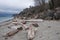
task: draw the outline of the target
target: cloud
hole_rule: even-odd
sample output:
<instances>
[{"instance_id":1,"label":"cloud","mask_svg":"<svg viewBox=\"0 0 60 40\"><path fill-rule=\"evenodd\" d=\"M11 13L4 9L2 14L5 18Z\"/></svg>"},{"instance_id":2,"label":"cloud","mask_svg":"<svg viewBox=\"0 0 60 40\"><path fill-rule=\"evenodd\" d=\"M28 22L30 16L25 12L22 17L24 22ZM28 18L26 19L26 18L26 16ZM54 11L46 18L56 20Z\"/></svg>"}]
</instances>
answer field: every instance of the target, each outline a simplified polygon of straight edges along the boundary
<instances>
[{"instance_id":1,"label":"cloud","mask_svg":"<svg viewBox=\"0 0 60 40\"><path fill-rule=\"evenodd\" d=\"M11 13L19 13L19 11L18 11L6 10L0 9L0 12L4 12Z\"/></svg>"},{"instance_id":2,"label":"cloud","mask_svg":"<svg viewBox=\"0 0 60 40\"><path fill-rule=\"evenodd\" d=\"M15 8L25 8L30 6L31 4L33 7L33 0L0 0L0 6L1 4L4 5Z\"/></svg>"},{"instance_id":3,"label":"cloud","mask_svg":"<svg viewBox=\"0 0 60 40\"><path fill-rule=\"evenodd\" d=\"M0 12L9 12L16 13L20 11L25 8L26 8L30 6L34 6L34 4L33 0L0 0Z\"/></svg>"}]
</instances>

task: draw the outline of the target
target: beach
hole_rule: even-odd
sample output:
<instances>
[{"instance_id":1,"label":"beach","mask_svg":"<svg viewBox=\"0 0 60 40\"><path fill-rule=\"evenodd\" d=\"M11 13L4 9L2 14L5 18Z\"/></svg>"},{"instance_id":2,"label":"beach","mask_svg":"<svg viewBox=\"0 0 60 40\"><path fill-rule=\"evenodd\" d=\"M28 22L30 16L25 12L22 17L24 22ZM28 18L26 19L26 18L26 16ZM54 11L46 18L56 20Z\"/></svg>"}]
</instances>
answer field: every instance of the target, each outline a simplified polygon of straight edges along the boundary
<instances>
[{"instance_id":1,"label":"beach","mask_svg":"<svg viewBox=\"0 0 60 40\"><path fill-rule=\"evenodd\" d=\"M32 23L37 23L39 26L34 39L32 40L60 40L60 21L52 20L46 20L42 21L29 21L25 24L28 26ZM13 21L14 20L10 20L8 21L7 21L0 23L0 40L5 40L3 36L3 35L12 30L13 29L7 28L9 27L13 27L14 26ZM20 31L16 34L13 36L8 38L7 40L27 40L27 34L25 30L21 30L23 31ZM18 22L19 24L20 22L19 18L18 20L17 18ZM20 24L19 26L21 26Z\"/></svg>"}]
</instances>

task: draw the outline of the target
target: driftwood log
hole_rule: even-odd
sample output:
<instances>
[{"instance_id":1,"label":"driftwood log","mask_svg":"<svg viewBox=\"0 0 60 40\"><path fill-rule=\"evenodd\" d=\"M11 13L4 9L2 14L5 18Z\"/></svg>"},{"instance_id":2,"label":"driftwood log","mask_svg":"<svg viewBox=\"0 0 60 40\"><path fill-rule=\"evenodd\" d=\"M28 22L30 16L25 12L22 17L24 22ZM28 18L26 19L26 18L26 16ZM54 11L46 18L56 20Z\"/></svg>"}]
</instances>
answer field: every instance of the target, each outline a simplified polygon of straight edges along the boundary
<instances>
[{"instance_id":1,"label":"driftwood log","mask_svg":"<svg viewBox=\"0 0 60 40\"><path fill-rule=\"evenodd\" d=\"M11 31L7 33L5 33L7 34L2 37L5 37L5 39L9 39L7 38L13 36L24 28L21 27L19 28L18 28L15 30Z\"/></svg>"}]
</instances>

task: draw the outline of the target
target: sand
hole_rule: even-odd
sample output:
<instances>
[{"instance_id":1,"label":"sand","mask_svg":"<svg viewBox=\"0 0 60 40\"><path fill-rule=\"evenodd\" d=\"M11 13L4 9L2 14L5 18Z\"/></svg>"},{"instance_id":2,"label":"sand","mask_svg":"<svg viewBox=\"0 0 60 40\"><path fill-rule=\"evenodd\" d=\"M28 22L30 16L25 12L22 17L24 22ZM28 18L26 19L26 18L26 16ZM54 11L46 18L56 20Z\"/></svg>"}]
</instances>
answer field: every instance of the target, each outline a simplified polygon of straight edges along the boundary
<instances>
[{"instance_id":1,"label":"sand","mask_svg":"<svg viewBox=\"0 0 60 40\"><path fill-rule=\"evenodd\" d=\"M28 26L32 23L38 23L39 25L39 26L34 39L32 40L60 40L60 21L51 21L45 20L41 22L39 21L33 22L35 21L29 22L27 22L26 25ZM12 29L7 28L9 27L13 27L15 25L11 22L14 22L10 20L11 21L5 22L1 23L3 24L0 23L1 27L0 28L0 40L5 40L3 36L2 38L3 35L12 30ZM23 30L19 32L13 36L8 38L7 40L27 40L27 32L24 30ZM19 20L17 21L20 23ZM21 26L22 25L20 25L20 26Z\"/></svg>"}]
</instances>

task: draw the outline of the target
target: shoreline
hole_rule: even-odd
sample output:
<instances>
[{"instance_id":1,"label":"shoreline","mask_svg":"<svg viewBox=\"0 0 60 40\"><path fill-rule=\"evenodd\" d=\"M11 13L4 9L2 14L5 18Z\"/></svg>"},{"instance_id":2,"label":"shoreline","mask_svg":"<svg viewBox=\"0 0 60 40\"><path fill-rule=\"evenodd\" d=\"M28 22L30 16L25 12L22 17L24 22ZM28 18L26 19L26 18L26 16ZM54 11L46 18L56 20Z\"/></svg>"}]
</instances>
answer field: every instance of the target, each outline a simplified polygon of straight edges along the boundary
<instances>
[{"instance_id":1,"label":"shoreline","mask_svg":"<svg viewBox=\"0 0 60 40\"><path fill-rule=\"evenodd\" d=\"M48 22L59 22L60 20L43 20L43 19L30 19L30 20L25 20L25 21L27 21L27 22L44 22L44 21L48 21ZM16 20L14 18L1 22L0 22L0 27L5 26L5 25L10 25L13 22L13 20ZM17 21L19 22L19 21L22 21L21 19L17 19ZM24 20L23 21L24 21Z\"/></svg>"},{"instance_id":2,"label":"shoreline","mask_svg":"<svg viewBox=\"0 0 60 40\"><path fill-rule=\"evenodd\" d=\"M0 23L0 27L6 25L10 24L11 23L13 19L11 19L1 22Z\"/></svg>"},{"instance_id":3,"label":"shoreline","mask_svg":"<svg viewBox=\"0 0 60 40\"><path fill-rule=\"evenodd\" d=\"M15 19L13 18L2 22L0 22L0 26L3 25L5 25L10 23ZM60 20L42 20L44 19L40 20L42 19L39 20L40 19L36 19L38 20L37 22L41 20L41 21L41 22L46 21L58 21L56 22L60 21ZM34 20L35 22L37 21L33 19L33 20L26 20L24 21L30 22ZM21 19L21 21L22 21L22 20Z\"/></svg>"}]
</instances>

